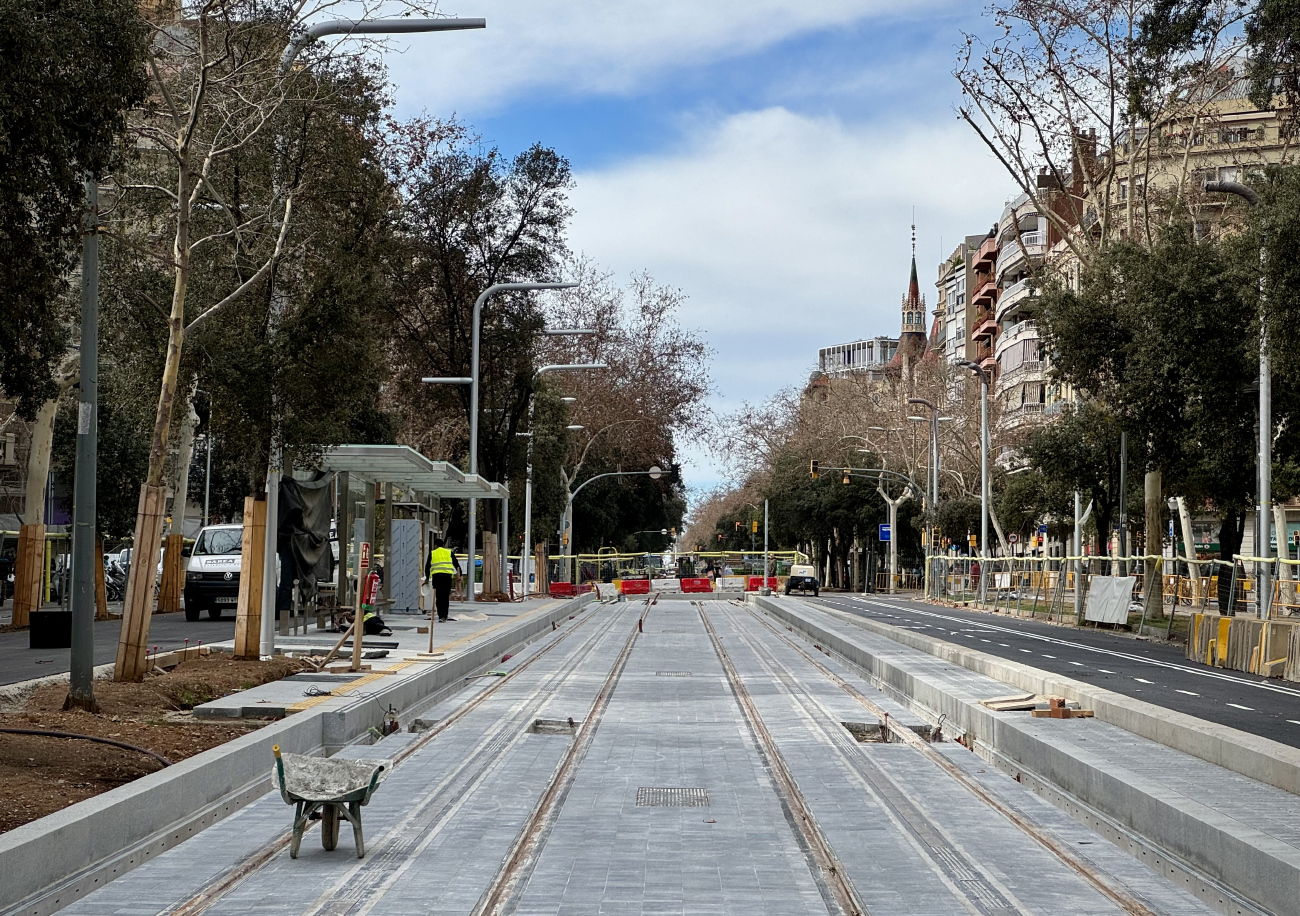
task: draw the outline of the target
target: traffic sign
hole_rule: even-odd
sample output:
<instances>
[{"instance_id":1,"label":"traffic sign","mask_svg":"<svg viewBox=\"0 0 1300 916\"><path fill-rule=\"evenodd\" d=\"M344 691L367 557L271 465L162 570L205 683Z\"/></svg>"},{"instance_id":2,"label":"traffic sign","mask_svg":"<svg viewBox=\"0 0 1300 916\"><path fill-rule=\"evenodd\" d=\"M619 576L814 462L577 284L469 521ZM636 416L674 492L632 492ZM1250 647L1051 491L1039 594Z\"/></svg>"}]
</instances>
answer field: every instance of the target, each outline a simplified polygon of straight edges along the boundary
<instances>
[{"instance_id":1,"label":"traffic sign","mask_svg":"<svg viewBox=\"0 0 1300 916\"><path fill-rule=\"evenodd\" d=\"M879 540L882 542L888 542L892 540L892 534L891 525L887 523L881 523L879 526Z\"/></svg>"},{"instance_id":2,"label":"traffic sign","mask_svg":"<svg viewBox=\"0 0 1300 916\"><path fill-rule=\"evenodd\" d=\"M370 565L371 551L371 543L362 541L359 558L359 569L368 569Z\"/></svg>"},{"instance_id":3,"label":"traffic sign","mask_svg":"<svg viewBox=\"0 0 1300 916\"><path fill-rule=\"evenodd\" d=\"M1013 532L1007 535L1007 539L1008 543L1013 544L1017 544L1019 541L1019 537L1018 533Z\"/></svg>"}]
</instances>

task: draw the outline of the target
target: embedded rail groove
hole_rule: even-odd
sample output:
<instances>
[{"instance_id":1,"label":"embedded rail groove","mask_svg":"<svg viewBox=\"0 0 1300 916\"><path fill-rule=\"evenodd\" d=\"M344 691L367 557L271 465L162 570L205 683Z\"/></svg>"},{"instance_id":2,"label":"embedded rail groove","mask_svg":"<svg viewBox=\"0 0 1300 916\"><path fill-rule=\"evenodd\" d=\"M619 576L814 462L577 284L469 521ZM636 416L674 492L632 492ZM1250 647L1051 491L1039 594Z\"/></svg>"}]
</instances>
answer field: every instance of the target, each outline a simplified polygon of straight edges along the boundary
<instances>
[{"instance_id":1,"label":"embedded rail groove","mask_svg":"<svg viewBox=\"0 0 1300 916\"><path fill-rule=\"evenodd\" d=\"M796 827L813 865L825 878L818 884L829 907L847 916L869 916L869 910L861 900L828 841L818 825L741 678L708 618L702 603L692 602L696 607L725 673L732 691L756 741L760 754L767 760L777 794L791 821Z\"/></svg>"},{"instance_id":2,"label":"embedded rail groove","mask_svg":"<svg viewBox=\"0 0 1300 916\"><path fill-rule=\"evenodd\" d=\"M1065 845L1030 822L1016 810L995 797L971 777L908 729L897 729L890 733L899 735L900 741L919 750L961 785L987 805L1001 814L1023 832L1077 873L1089 884L1132 916L1159 916L1156 912L1126 890L1119 887L1096 872L1094 868ZM871 713L883 718L887 712L787 636L746 603L745 608L756 620L793 649Z\"/></svg>"},{"instance_id":3,"label":"embedded rail groove","mask_svg":"<svg viewBox=\"0 0 1300 916\"><path fill-rule=\"evenodd\" d=\"M211 879L193 895L161 911L159 916L198 916L238 887L249 877L287 848L291 840L291 830L286 832L268 842L237 864ZM597 615L589 614L578 619L573 627L567 629L485 689L471 698L415 741L394 756L392 764L394 768L480 705L535 662L557 647ZM575 670L571 665L568 674Z\"/></svg>"},{"instance_id":4,"label":"embedded rail groove","mask_svg":"<svg viewBox=\"0 0 1300 916\"><path fill-rule=\"evenodd\" d=\"M643 630L643 622L653 602L647 597L644 611L638 618L624 646L580 726L573 742L540 799L506 860L472 912L472 916L493 916L514 910L518 903L518 894L527 884L550 830L576 775L577 768L586 755L633 649Z\"/></svg>"},{"instance_id":5,"label":"embedded rail groove","mask_svg":"<svg viewBox=\"0 0 1300 916\"><path fill-rule=\"evenodd\" d=\"M973 914L992 916L1011 911L1026 913L1032 912L1001 887L971 858L947 839L933 819L923 812L876 762L861 751L856 742L815 696L804 687L791 669L743 628L737 627L738 634L772 675L784 686L790 699L838 753L842 761L884 808L892 812L899 829L910 833L921 853L954 893L965 902Z\"/></svg>"}]
</instances>

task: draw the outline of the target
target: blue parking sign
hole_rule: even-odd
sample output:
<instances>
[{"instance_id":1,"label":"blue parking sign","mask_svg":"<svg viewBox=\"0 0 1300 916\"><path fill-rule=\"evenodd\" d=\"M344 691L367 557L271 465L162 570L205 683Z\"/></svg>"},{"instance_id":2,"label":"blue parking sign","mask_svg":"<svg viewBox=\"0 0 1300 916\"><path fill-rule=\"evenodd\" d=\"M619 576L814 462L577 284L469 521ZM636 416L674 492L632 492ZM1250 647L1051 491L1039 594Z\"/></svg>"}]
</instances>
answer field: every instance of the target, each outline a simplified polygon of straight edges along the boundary
<instances>
[{"instance_id":1,"label":"blue parking sign","mask_svg":"<svg viewBox=\"0 0 1300 916\"><path fill-rule=\"evenodd\" d=\"M892 538L891 525L887 523L879 523L879 540L882 542L889 542Z\"/></svg>"}]
</instances>

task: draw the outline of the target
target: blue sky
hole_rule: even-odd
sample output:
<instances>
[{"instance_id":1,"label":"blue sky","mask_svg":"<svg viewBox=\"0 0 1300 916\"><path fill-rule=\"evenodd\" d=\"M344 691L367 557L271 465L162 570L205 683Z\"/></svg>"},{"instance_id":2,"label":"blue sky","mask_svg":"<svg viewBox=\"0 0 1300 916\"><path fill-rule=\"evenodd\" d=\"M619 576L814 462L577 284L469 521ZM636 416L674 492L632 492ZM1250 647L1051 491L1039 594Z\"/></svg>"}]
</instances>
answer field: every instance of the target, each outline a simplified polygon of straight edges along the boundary
<instances>
[{"instance_id":1,"label":"blue sky","mask_svg":"<svg viewBox=\"0 0 1300 916\"><path fill-rule=\"evenodd\" d=\"M959 95L951 70L963 32L989 30L971 0L824 0L797 6L762 0L537 3L533 0L455 0L443 12L488 19L486 31L417 36L388 57L399 116L455 114L508 154L540 141L568 157L574 168L572 247L622 277L642 270L689 295L682 323L702 329L714 351L715 409L724 412L806 380L819 346L898 331L898 301L905 291L913 207L918 227L918 264L925 290L940 259L963 235L981 232L997 219L1013 185L954 112ZM721 481L721 472L706 449L685 448L687 483L697 492Z\"/></svg>"}]
</instances>

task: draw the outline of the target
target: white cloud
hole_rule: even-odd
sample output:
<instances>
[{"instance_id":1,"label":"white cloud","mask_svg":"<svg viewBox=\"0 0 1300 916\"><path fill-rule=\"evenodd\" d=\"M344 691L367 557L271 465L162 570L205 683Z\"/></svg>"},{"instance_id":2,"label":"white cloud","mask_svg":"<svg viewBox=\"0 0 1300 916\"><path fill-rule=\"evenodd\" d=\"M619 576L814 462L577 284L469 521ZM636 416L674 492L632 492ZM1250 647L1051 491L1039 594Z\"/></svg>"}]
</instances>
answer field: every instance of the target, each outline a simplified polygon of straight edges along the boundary
<instances>
[{"instance_id":1,"label":"white cloud","mask_svg":"<svg viewBox=\"0 0 1300 916\"><path fill-rule=\"evenodd\" d=\"M444 4L443 11L459 16L487 18L487 30L418 36L395 43L409 51L386 57L402 108L426 108L432 112L465 111L499 103L518 92L543 88L566 94L616 94L633 90L668 69L714 62L763 49L788 38L902 12L892 0L826 0L793 4L771 0L618 0L575 0L565 3L542 3L530 0L455 0L455 6ZM909 0L905 13L912 17L930 7L951 5L954 0Z\"/></svg>"},{"instance_id":2,"label":"white cloud","mask_svg":"<svg viewBox=\"0 0 1300 916\"><path fill-rule=\"evenodd\" d=\"M622 275L645 268L660 282L678 286L691 296L683 322L704 329L717 353L713 367L721 410L764 398L783 387L802 382L815 363L818 346L898 331L900 299L907 289L910 223L914 206L918 231L918 268L927 301L933 301L933 283L939 259L953 249L962 236L983 231L997 219L1014 188L999 166L956 119L940 123L851 125L834 118L813 118L773 108L728 117L702 131L699 139L682 149L623 162L606 170L580 173L572 200L576 210L571 236L572 246ZM717 478L702 452L694 451L692 484L706 485Z\"/></svg>"}]
</instances>

